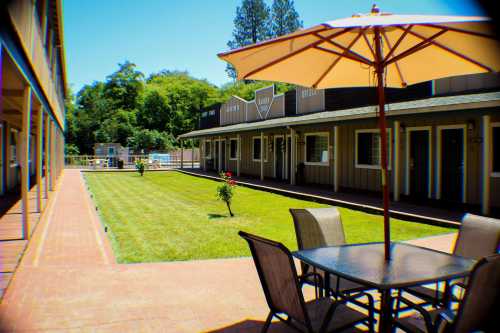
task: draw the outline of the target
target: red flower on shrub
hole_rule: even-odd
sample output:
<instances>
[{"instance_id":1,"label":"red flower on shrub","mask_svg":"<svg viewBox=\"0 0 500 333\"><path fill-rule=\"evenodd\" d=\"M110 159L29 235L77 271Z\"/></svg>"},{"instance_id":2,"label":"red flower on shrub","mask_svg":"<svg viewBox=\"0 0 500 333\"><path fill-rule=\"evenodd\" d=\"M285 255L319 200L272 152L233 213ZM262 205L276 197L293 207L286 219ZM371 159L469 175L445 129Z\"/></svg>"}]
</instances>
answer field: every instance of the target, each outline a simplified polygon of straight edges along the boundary
<instances>
[{"instance_id":1,"label":"red flower on shrub","mask_svg":"<svg viewBox=\"0 0 500 333\"><path fill-rule=\"evenodd\" d=\"M226 176L228 177L232 177L232 173L230 172L226 172Z\"/></svg>"},{"instance_id":2,"label":"red flower on shrub","mask_svg":"<svg viewBox=\"0 0 500 333\"><path fill-rule=\"evenodd\" d=\"M231 180L228 181L229 185L233 186L237 184L236 183L235 181L231 179Z\"/></svg>"}]
</instances>

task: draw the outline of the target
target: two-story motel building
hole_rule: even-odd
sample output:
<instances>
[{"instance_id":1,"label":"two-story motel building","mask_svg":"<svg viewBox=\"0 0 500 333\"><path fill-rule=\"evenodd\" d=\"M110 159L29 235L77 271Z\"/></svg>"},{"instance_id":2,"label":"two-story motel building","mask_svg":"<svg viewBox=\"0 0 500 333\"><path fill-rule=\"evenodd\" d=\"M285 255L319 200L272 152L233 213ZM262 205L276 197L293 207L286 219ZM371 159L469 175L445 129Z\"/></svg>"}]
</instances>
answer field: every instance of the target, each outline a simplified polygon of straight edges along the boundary
<instances>
[{"instance_id":1,"label":"two-story motel building","mask_svg":"<svg viewBox=\"0 0 500 333\"><path fill-rule=\"evenodd\" d=\"M323 187L329 187L333 191L380 192L380 145L376 109L376 95L373 88L352 88L317 90L299 87L284 94L275 94L273 86L255 91L255 99L250 102L235 96L226 102L201 110L200 129L181 135L181 139L197 138L201 140L201 168L205 170L229 170L236 174ZM401 89L387 89L388 108L390 184L393 200L405 199L463 206L476 206L486 215L500 207L500 80L498 75L481 74L435 80Z\"/></svg>"},{"instance_id":2,"label":"two-story motel building","mask_svg":"<svg viewBox=\"0 0 500 333\"><path fill-rule=\"evenodd\" d=\"M65 120L64 102L66 91L66 81L61 0L17 0L15 1L2 1L0 5L0 170L0 200L4 200L9 195L19 192L22 202L23 239L30 238L30 211L43 211L43 202L56 185L56 181L63 167L64 159L64 139L63 135ZM36 185L36 200L30 200L29 192Z\"/></svg>"}]
</instances>

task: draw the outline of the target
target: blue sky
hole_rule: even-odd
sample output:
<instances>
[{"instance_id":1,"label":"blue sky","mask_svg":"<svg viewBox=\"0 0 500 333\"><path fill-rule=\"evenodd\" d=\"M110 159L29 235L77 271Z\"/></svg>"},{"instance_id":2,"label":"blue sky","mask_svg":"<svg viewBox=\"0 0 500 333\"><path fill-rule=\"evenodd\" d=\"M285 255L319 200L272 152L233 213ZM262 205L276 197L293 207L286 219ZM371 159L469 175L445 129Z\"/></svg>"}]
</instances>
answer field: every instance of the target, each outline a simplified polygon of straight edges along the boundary
<instances>
[{"instance_id":1,"label":"blue sky","mask_svg":"<svg viewBox=\"0 0 500 333\"><path fill-rule=\"evenodd\" d=\"M136 64L145 75L165 69L172 70L186 70L195 77L204 78L217 85L223 84L230 81L225 72L225 63L217 58L216 54L227 49L226 43L231 37L236 7L242 0L63 0L64 20L64 32L67 66L68 82L75 93L84 85L97 80L104 80L106 76L117 69L117 64L128 60ZM376 2L383 11L404 14L483 15L481 11L472 0L382 0ZM338 1L334 0L295 0L295 5L306 27L326 21L369 11L373 1L361 0ZM273 0L266 0L269 6Z\"/></svg>"}]
</instances>

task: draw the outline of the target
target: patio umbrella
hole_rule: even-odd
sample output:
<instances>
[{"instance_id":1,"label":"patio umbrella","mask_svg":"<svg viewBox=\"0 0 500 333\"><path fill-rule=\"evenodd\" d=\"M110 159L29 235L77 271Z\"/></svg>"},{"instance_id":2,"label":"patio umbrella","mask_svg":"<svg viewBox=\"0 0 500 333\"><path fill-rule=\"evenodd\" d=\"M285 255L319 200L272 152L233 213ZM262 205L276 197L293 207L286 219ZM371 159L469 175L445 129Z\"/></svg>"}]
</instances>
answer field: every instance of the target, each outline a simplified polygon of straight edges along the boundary
<instances>
[{"instance_id":1,"label":"patio umbrella","mask_svg":"<svg viewBox=\"0 0 500 333\"><path fill-rule=\"evenodd\" d=\"M238 72L238 79L263 80L285 82L313 88L323 88L369 86L377 86L379 123L381 146L380 166L383 197L385 258L390 259L389 197L387 163L387 147L384 87L405 87L409 84L450 76L486 72L498 72L500 68L499 45L493 33L492 21L485 17L414 15L395 15L381 12L374 4L370 14L358 14L348 18L330 21L274 39L218 54L220 58L232 64Z\"/></svg>"}]
</instances>

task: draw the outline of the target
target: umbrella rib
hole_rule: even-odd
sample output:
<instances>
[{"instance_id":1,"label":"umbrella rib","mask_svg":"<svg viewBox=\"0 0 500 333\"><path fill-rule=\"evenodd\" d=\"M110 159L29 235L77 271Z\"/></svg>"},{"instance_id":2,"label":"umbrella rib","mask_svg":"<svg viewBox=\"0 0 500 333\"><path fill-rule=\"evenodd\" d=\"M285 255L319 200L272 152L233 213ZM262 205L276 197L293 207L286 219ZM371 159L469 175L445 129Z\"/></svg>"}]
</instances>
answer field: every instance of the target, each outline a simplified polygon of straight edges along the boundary
<instances>
[{"instance_id":1,"label":"umbrella rib","mask_svg":"<svg viewBox=\"0 0 500 333\"><path fill-rule=\"evenodd\" d=\"M422 24L422 26L425 26L438 29L446 29L450 31L467 34L475 36L487 38L492 39L496 39L495 35L491 35L479 32L471 31L466 30L448 26L443 26L432 24Z\"/></svg>"},{"instance_id":2,"label":"umbrella rib","mask_svg":"<svg viewBox=\"0 0 500 333\"><path fill-rule=\"evenodd\" d=\"M315 49L332 54L358 62L369 66L373 66L374 64L372 61L358 58L348 54L344 54L333 50L324 48L319 46L314 46Z\"/></svg>"},{"instance_id":3,"label":"umbrella rib","mask_svg":"<svg viewBox=\"0 0 500 333\"><path fill-rule=\"evenodd\" d=\"M246 74L243 78L246 79L250 76L263 70L267 68L285 60L291 57L303 52L308 49L313 48L324 41L321 38L320 40L316 41L305 46L291 53L274 60L253 70ZM340 31L338 31L330 35L329 34L329 38L333 38L337 36L341 35L351 30L353 28L347 28Z\"/></svg>"},{"instance_id":4,"label":"umbrella rib","mask_svg":"<svg viewBox=\"0 0 500 333\"><path fill-rule=\"evenodd\" d=\"M335 38L333 37L324 37L316 33L313 34L319 38L323 39L323 41L341 49L344 51L345 51L355 57L359 58L361 60L365 60L363 61L367 64L373 63L370 60L363 56L351 50L349 50L349 48L342 45L338 43L331 40L331 38Z\"/></svg>"},{"instance_id":5,"label":"umbrella rib","mask_svg":"<svg viewBox=\"0 0 500 333\"><path fill-rule=\"evenodd\" d=\"M325 78L338 63L342 58L341 56L338 56L332 63L329 67L311 87L316 88L321 81ZM350 49L359 39L363 34L364 36L364 30L366 29L362 29L360 33L350 42L347 48ZM345 54L348 51L344 51Z\"/></svg>"},{"instance_id":6,"label":"umbrella rib","mask_svg":"<svg viewBox=\"0 0 500 333\"><path fill-rule=\"evenodd\" d=\"M440 43L436 41L432 41L431 44L448 52L478 66L490 72L491 72L495 71L490 67L485 65L463 54L448 47L443 45ZM424 40L426 38L425 37L415 32L411 32L409 33L420 39Z\"/></svg>"},{"instance_id":7,"label":"umbrella rib","mask_svg":"<svg viewBox=\"0 0 500 333\"><path fill-rule=\"evenodd\" d=\"M260 42L255 44L241 47L236 49L223 52L219 53L217 57L222 57L231 54L233 54L259 47L285 41L292 39L309 35L311 35L314 33L322 32L329 29L325 26L323 26L323 28L319 30L315 31L311 31L286 37L281 37L265 41Z\"/></svg>"},{"instance_id":8,"label":"umbrella rib","mask_svg":"<svg viewBox=\"0 0 500 333\"><path fill-rule=\"evenodd\" d=\"M385 60L383 63L384 66L386 66L401 59L430 46L432 45L432 41L443 34L448 31L445 28L437 33L419 43L403 52L395 56L391 59L389 60Z\"/></svg>"},{"instance_id":9,"label":"umbrella rib","mask_svg":"<svg viewBox=\"0 0 500 333\"><path fill-rule=\"evenodd\" d=\"M399 65L397 61L394 63L401 81L402 87L406 87L407 85L402 74L402 72ZM385 31L382 31L382 35L391 51L397 46L395 44L394 48L392 47L388 37ZM388 52L390 53L386 56L386 59L388 59L392 52ZM402 40L401 38L397 41L401 41ZM404 30L407 31L408 31L408 29Z\"/></svg>"},{"instance_id":10,"label":"umbrella rib","mask_svg":"<svg viewBox=\"0 0 500 333\"><path fill-rule=\"evenodd\" d=\"M370 44L370 43L363 29L363 38L365 41L368 47L372 54L374 60L376 57L376 56L375 52Z\"/></svg>"},{"instance_id":11,"label":"umbrella rib","mask_svg":"<svg viewBox=\"0 0 500 333\"><path fill-rule=\"evenodd\" d=\"M385 59L387 60L395 51L399 46L400 44L413 27L413 25L409 25L404 31L396 42L394 46L394 47L391 48ZM388 41L387 35L386 37L384 32L384 35L387 41ZM400 29L402 29L401 27ZM389 46L390 48L390 45Z\"/></svg>"}]
</instances>

